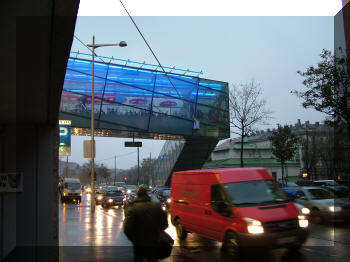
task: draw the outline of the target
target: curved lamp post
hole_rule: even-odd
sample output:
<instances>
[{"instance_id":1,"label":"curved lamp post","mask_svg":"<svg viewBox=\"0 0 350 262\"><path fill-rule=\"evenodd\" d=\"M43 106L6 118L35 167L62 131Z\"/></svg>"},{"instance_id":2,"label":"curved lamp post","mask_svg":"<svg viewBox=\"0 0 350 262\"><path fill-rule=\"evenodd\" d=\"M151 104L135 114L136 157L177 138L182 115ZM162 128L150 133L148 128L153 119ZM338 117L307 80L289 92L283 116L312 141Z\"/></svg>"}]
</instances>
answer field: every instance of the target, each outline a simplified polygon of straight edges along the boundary
<instances>
[{"instance_id":1,"label":"curved lamp post","mask_svg":"<svg viewBox=\"0 0 350 262\"><path fill-rule=\"evenodd\" d=\"M90 149L91 155L91 187L92 191L91 198L91 212L95 212L95 192L94 188L95 188L94 178L95 174L94 161L95 154L94 149L95 149L94 144L94 67L95 53L95 49L101 47L113 46L126 47L127 43L124 41L120 41L119 43L115 44L95 44L95 36L93 36L92 42L93 43L86 46L93 48L92 49L92 81L91 102L91 151Z\"/></svg>"}]
</instances>

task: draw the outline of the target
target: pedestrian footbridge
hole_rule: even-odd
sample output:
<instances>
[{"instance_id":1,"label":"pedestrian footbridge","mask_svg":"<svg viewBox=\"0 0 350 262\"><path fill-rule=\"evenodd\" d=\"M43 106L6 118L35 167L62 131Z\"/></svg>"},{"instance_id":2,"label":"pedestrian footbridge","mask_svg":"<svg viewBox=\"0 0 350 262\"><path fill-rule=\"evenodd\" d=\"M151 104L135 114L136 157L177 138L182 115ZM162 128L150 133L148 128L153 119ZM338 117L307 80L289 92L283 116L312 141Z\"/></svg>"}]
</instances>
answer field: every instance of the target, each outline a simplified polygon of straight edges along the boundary
<instances>
[{"instance_id":1,"label":"pedestrian footbridge","mask_svg":"<svg viewBox=\"0 0 350 262\"><path fill-rule=\"evenodd\" d=\"M204 163L219 140L229 137L228 83L200 78L200 72L170 68L162 68L151 65L104 57L95 57L94 68L94 119L95 136L170 140L164 146L157 163L155 172L159 183L170 182L169 176L172 171L201 168ZM71 53L67 66L61 100L59 119L72 121L72 135L90 135L92 91L92 62L89 54Z\"/></svg>"}]
</instances>

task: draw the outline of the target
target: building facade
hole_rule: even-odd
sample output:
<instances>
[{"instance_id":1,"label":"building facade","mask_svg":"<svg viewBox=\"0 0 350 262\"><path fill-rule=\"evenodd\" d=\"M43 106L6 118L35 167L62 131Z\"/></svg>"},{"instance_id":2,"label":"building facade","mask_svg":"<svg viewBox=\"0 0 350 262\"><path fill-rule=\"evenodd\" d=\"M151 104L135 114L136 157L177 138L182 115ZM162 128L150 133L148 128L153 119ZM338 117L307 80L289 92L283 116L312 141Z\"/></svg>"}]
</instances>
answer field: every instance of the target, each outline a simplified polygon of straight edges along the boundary
<instances>
[{"instance_id":1,"label":"building facade","mask_svg":"<svg viewBox=\"0 0 350 262\"><path fill-rule=\"evenodd\" d=\"M303 124L299 119L296 124L290 126L292 132L298 136L299 140L298 149L294 157L285 163L284 175L291 181L299 179L302 172L307 172L309 176L308 178L313 180L318 179L336 178L346 171L343 167L343 160L339 159L334 149L338 140L334 136L333 128L327 125L316 122L312 125L308 120ZM268 129L262 131L258 131L254 134L244 139L244 149L243 158L245 167L264 167L278 180L282 178L282 173L281 164L272 153L272 146L269 137L272 133L272 130ZM218 145L212 153L210 161L207 161L204 168L225 167L240 167L240 161L241 143L240 138L231 138Z\"/></svg>"}]
</instances>

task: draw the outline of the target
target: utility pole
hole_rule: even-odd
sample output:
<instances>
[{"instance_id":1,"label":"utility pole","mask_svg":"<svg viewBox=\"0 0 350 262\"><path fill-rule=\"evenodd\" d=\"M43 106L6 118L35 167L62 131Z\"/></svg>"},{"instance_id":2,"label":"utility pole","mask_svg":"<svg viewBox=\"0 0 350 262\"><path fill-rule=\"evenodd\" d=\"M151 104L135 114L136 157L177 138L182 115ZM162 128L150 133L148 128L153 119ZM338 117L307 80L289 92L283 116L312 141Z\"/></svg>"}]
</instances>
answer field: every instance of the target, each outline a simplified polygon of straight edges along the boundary
<instances>
[{"instance_id":1,"label":"utility pole","mask_svg":"<svg viewBox=\"0 0 350 262\"><path fill-rule=\"evenodd\" d=\"M116 179L116 156L114 156L114 185L115 187Z\"/></svg>"},{"instance_id":2,"label":"utility pole","mask_svg":"<svg viewBox=\"0 0 350 262\"><path fill-rule=\"evenodd\" d=\"M68 179L68 155L66 158L66 176Z\"/></svg>"},{"instance_id":3,"label":"utility pole","mask_svg":"<svg viewBox=\"0 0 350 262\"><path fill-rule=\"evenodd\" d=\"M152 167L151 169L152 165L151 167L152 162L151 153L150 151L149 166L149 176L151 181L149 181L151 186L153 186L153 175L151 171Z\"/></svg>"},{"instance_id":4,"label":"utility pole","mask_svg":"<svg viewBox=\"0 0 350 262\"><path fill-rule=\"evenodd\" d=\"M138 162L137 165L138 167L137 172L138 176L137 181L137 185L139 185L140 172L139 171L139 147L137 147L137 154L138 152L137 156L138 154L137 161Z\"/></svg>"}]
</instances>

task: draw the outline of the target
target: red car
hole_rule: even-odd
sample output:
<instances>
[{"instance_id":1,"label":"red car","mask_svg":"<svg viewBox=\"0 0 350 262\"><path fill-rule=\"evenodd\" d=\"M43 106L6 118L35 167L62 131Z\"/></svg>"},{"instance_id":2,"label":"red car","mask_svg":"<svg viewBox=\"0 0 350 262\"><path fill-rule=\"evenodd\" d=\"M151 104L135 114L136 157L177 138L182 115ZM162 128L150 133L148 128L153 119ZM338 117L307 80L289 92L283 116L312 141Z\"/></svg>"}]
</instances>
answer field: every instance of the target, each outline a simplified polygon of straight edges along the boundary
<instances>
[{"instance_id":1,"label":"red car","mask_svg":"<svg viewBox=\"0 0 350 262\"><path fill-rule=\"evenodd\" d=\"M131 104L140 105L145 105L149 102L145 99L132 99L128 102Z\"/></svg>"}]
</instances>

